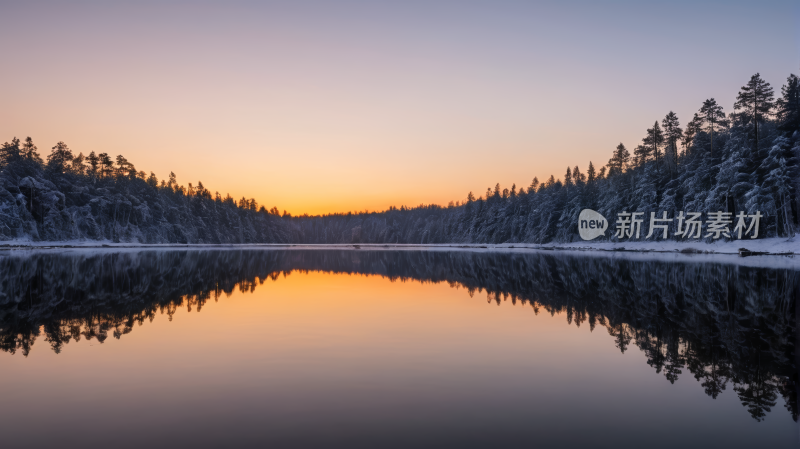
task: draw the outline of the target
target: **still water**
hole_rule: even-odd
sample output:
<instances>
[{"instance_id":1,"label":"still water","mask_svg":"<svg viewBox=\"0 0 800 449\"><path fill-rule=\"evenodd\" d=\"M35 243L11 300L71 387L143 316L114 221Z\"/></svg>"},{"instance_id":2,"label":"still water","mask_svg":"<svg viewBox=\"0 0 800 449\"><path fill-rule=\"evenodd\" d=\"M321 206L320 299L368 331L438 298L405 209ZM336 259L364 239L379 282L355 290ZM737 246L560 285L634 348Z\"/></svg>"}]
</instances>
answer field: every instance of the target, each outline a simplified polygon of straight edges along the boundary
<instances>
[{"instance_id":1,"label":"still water","mask_svg":"<svg viewBox=\"0 0 800 449\"><path fill-rule=\"evenodd\" d=\"M204 250L0 252L0 446L5 448L74 447L634 447L798 447L795 317L800 274L795 260L715 259L699 256L607 256L551 252L505 253L458 251L297 250Z\"/></svg>"}]
</instances>

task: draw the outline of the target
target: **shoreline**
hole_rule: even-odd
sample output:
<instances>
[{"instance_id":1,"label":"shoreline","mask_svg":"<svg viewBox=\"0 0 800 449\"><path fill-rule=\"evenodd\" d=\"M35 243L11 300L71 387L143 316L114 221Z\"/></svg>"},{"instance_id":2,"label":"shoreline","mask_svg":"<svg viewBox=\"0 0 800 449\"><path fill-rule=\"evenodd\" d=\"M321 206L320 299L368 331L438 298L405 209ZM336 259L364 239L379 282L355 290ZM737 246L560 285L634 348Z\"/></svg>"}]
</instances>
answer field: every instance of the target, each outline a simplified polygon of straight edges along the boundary
<instances>
[{"instance_id":1,"label":"shoreline","mask_svg":"<svg viewBox=\"0 0 800 449\"><path fill-rule=\"evenodd\" d=\"M703 242L654 241L630 242L584 242L535 244L521 243L488 244L474 243L420 244L344 243L338 244L276 243L212 244L183 244L173 243L153 244L131 243L115 243L107 241L78 241L56 242L10 241L0 244L0 251L64 249L229 249L237 248L292 249L388 250L475 250L498 251L522 251L526 250L614 253L635 253L736 255L740 257L761 256L781 256L788 257L800 255L800 239L790 238L774 238L707 243Z\"/></svg>"}]
</instances>

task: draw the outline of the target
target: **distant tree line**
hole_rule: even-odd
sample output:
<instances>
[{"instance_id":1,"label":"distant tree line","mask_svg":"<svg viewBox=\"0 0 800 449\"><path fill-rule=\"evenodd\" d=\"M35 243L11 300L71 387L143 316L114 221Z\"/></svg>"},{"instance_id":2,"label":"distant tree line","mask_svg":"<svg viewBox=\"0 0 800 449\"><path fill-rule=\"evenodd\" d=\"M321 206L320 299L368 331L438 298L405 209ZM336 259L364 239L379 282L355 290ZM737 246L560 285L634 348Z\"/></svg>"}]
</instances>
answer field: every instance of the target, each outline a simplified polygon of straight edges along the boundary
<instances>
[{"instance_id":1,"label":"distant tree line","mask_svg":"<svg viewBox=\"0 0 800 449\"><path fill-rule=\"evenodd\" d=\"M276 207L268 210L254 199L243 197L237 201L229 195L222 197L219 192L212 193L199 181L186 187L179 184L175 173L170 173L168 179L159 181L154 173L146 174L120 154L114 160L106 153L75 156L64 142L58 142L44 161L30 136L23 142L16 138L1 145L0 154L0 239L26 238L48 241L62 241L78 239L108 240L118 242L165 243L246 243L287 241L288 235Z\"/></svg>"},{"instance_id":2,"label":"distant tree line","mask_svg":"<svg viewBox=\"0 0 800 449\"><path fill-rule=\"evenodd\" d=\"M615 240L613 229L616 214L623 211L641 211L645 217L665 211L673 218L680 211L707 213L719 211L735 213L742 211L752 214L759 210L764 217L759 236L792 236L797 230L800 207L798 195L798 157L800 150L800 89L797 75L789 76L777 100L772 87L756 73L739 92L732 112L726 113L714 98L705 100L684 129L675 113L670 110L661 121L656 120L632 152L622 143L615 148L607 164L598 168L590 161L584 172L577 166L566 168L563 178L534 179L528 187L501 188L499 183L477 198L471 191L463 202L450 203L446 208L435 205L394 208L378 213L337 214L320 217L297 217L292 220L292 240L313 243L443 243L460 242L483 243L523 243L568 242L578 238L577 228L580 211L586 208L598 211L608 219L612 228L605 238ZM670 226L669 236L676 231L674 221Z\"/></svg>"},{"instance_id":3,"label":"distant tree line","mask_svg":"<svg viewBox=\"0 0 800 449\"><path fill-rule=\"evenodd\" d=\"M442 206L392 207L382 212L365 212L295 217L275 207L268 210L252 198L235 199L208 191L202 183L179 185L173 172L166 181L138 170L122 154L113 159L106 153L75 156L64 142L58 142L44 162L30 136L23 142L15 138L0 147L0 238L46 240L96 239L118 241L206 243L288 242L317 243L520 243L568 242L577 239L578 213L587 207L607 216L612 227L617 213L624 211L642 212L644 217L666 210L672 218L680 211L702 212L759 212L764 216L759 237L794 235L800 222L798 159L800 155L800 88L797 75L790 75L777 98L771 85L755 73L740 90L732 112L726 113L714 98L705 100L684 129L672 110L646 130L641 142L631 151L620 142L605 165L598 168L590 161L584 173L578 166L567 167L563 178L534 179L528 187L501 188L499 183L477 198L471 191L464 200ZM668 234L674 235L676 223L672 222ZM604 239L614 239L612 230Z\"/></svg>"}]
</instances>

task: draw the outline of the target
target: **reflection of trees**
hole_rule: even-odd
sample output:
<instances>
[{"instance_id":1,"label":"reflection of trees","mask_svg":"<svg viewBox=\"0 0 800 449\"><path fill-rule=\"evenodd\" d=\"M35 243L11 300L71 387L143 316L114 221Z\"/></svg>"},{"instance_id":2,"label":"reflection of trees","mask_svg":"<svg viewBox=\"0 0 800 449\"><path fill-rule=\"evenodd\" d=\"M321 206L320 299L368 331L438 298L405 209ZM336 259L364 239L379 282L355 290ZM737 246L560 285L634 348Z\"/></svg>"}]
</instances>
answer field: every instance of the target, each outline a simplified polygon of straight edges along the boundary
<instances>
[{"instance_id":1,"label":"reflection of trees","mask_svg":"<svg viewBox=\"0 0 800 449\"><path fill-rule=\"evenodd\" d=\"M727 383L731 376L730 370L730 366L725 359L720 359L721 347L699 340L687 342L686 357L688 370L693 373L696 380L700 381L706 394L716 399L720 393L726 389Z\"/></svg>"},{"instance_id":2,"label":"reflection of trees","mask_svg":"<svg viewBox=\"0 0 800 449\"><path fill-rule=\"evenodd\" d=\"M537 313L563 314L569 324L605 327L622 353L634 345L646 355L647 363L673 383L688 371L712 399L724 392L729 382L754 419L761 420L777 403L778 394L784 397L788 411L797 419L794 301L800 275L793 270L756 268L716 263L676 263L596 257L577 257L555 253L510 254L431 251L270 251L254 250L192 251L152 251L92 254L44 254L0 257L0 350L27 354L41 333L56 353L72 340L119 338L160 313L172 317L179 307L199 311L207 301L235 291L252 292L261 284L297 270L383 275L393 281L448 282L451 287L466 288L470 296L485 292L488 302L529 305Z\"/></svg>"},{"instance_id":3,"label":"reflection of trees","mask_svg":"<svg viewBox=\"0 0 800 449\"><path fill-rule=\"evenodd\" d=\"M609 335L613 336L615 340L616 347L623 353L625 352L631 342L633 338L632 332L630 330L628 325L624 323L616 325L607 327Z\"/></svg>"},{"instance_id":4,"label":"reflection of trees","mask_svg":"<svg viewBox=\"0 0 800 449\"><path fill-rule=\"evenodd\" d=\"M737 385L733 388L737 393L742 403L748 410L752 417L758 421L763 420L766 415L776 404L778 385L777 380L774 376L763 373L759 366L751 367L751 372L740 373L739 378L743 383Z\"/></svg>"}]
</instances>

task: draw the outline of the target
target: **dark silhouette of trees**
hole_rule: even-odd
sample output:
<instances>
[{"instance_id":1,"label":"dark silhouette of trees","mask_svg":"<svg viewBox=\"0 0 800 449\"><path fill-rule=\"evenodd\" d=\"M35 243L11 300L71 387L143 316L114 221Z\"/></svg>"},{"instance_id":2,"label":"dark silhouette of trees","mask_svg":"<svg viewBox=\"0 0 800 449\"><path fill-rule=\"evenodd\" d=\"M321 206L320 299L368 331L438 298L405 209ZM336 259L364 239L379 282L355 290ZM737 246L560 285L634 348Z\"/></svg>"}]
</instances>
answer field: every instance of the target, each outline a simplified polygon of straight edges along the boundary
<instances>
[{"instance_id":1,"label":"dark silhouette of trees","mask_svg":"<svg viewBox=\"0 0 800 449\"><path fill-rule=\"evenodd\" d=\"M772 87L756 73L751 78L747 85L743 86L737 96L737 100L734 106L734 110L741 110L748 122L752 123L754 131L753 134L755 142L755 150L760 152L759 141L759 126L765 119L769 117L774 106L774 95Z\"/></svg>"},{"instance_id":2,"label":"dark silhouette of trees","mask_svg":"<svg viewBox=\"0 0 800 449\"><path fill-rule=\"evenodd\" d=\"M590 160L589 165L587 171L587 183L591 184L595 181L596 177L596 172L594 167L591 161Z\"/></svg>"},{"instance_id":3,"label":"dark silhouette of trees","mask_svg":"<svg viewBox=\"0 0 800 449\"><path fill-rule=\"evenodd\" d=\"M638 160L637 165L644 165L652 157L658 170L660 170L661 162L661 148L664 142L664 135L657 121L653 124L653 127L648 129L646 137L642 141L642 145L639 146L635 152L638 156Z\"/></svg>"},{"instance_id":4,"label":"dark silhouette of trees","mask_svg":"<svg viewBox=\"0 0 800 449\"><path fill-rule=\"evenodd\" d=\"M0 161L3 165L7 165L16 161L20 158L20 142L18 138L14 137L11 142L5 142L0 148Z\"/></svg>"},{"instance_id":5,"label":"dark silhouette of trees","mask_svg":"<svg viewBox=\"0 0 800 449\"><path fill-rule=\"evenodd\" d=\"M62 173L69 168L69 164L73 161L73 155L71 151L63 141L59 141L52 149L52 153L47 158L47 169L52 172L57 173Z\"/></svg>"},{"instance_id":6,"label":"dark silhouette of trees","mask_svg":"<svg viewBox=\"0 0 800 449\"><path fill-rule=\"evenodd\" d=\"M103 178L110 176L113 171L113 162L110 157L107 153L99 153L99 161L101 165L101 173Z\"/></svg>"},{"instance_id":7,"label":"dark silhouette of trees","mask_svg":"<svg viewBox=\"0 0 800 449\"><path fill-rule=\"evenodd\" d=\"M787 82L782 88L782 97L778 99L776 103L777 109L777 116L779 123L779 129L791 135L800 129L800 78L796 75L792 74L787 78Z\"/></svg>"},{"instance_id":8,"label":"dark silhouette of trees","mask_svg":"<svg viewBox=\"0 0 800 449\"><path fill-rule=\"evenodd\" d=\"M707 130L710 140L710 153L713 159L713 144L714 126L727 127L729 123L721 106L717 104L714 98L705 100L698 114L696 114L697 122L698 126L702 127L704 124L708 127Z\"/></svg>"},{"instance_id":9,"label":"dark silhouette of trees","mask_svg":"<svg viewBox=\"0 0 800 449\"><path fill-rule=\"evenodd\" d=\"M35 163L42 164L44 163L38 152L38 148L33 142L32 137L28 136L25 141L22 147L22 155L29 160Z\"/></svg>"},{"instance_id":10,"label":"dark silhouette of trees","mask_svg":"<svg viewBox=\"0 0 800 449\"><path fill-rule=\"evenodd\" d=\"M624 173L627 170L630 159L630 155L628 151L621 142L616 148L607 165L608 167L608 177L610 177Z\"/></svg>"},{"instance_id":11,"label":"dark silhouette of trees","mask_svg":"<svg viewBox=\"0 0 800 449\"><path fill-rule=\"evenodd\" d=\"M89 165L87 172L94 180L98 176L99 172L100 158L96 155L94 151L92 151L87 158L87 161Z\"/></svg>"},{"instance_id":12,"label":"dark silhouette of trees","mask_svg":"<svg viewBox=\"0 0 800 449\"><path fill-rule=\"evenodd\" d=\"M695 137L702 127L700 118L698 114L699 113L695 113L692 120L688 123L682 139L681 143L684 148L684 152L688 152L694 141Z\"/></svg>"},{"instance_id":13,"label":"dark silhouette of trees","mask_svg":"<svg viewBox=\"0 0 800 449\"><path fill-rule=\"evenodd\" d=\"M666 165L669 172L672 175L677 172L678 156L678 144L683 136L683 131L680 126L679 120L677 116L674 112L670 111L662 121L664 137L666 143L665 156Z\"/></svg>"}]
</instances>

